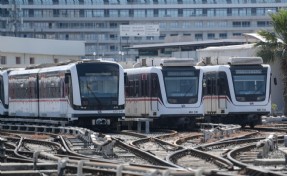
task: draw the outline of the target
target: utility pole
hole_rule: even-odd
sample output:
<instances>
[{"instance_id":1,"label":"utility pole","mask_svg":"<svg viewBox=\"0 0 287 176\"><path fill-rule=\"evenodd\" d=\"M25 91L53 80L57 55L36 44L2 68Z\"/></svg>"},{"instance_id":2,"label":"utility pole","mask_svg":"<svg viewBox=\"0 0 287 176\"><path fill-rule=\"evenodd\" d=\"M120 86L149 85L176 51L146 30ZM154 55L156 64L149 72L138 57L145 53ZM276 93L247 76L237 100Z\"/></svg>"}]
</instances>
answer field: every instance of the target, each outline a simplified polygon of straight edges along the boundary
<instances>
[{"instance_id":1,"label":"utility pole","mask_svg":"<svg viewBox=\"0 0 287 176\"><path fill-rule=\"evenodd\" d=\"M18 6L16 0L12 0L11 7L9 10L9 16L7 20L7 26L9 29L9 33L8 35L17 37L18 35L19 37L19 31L20 33L23 22L23 18L21 16L21 9L19 4Z\"/></svg>"}]
</instances>

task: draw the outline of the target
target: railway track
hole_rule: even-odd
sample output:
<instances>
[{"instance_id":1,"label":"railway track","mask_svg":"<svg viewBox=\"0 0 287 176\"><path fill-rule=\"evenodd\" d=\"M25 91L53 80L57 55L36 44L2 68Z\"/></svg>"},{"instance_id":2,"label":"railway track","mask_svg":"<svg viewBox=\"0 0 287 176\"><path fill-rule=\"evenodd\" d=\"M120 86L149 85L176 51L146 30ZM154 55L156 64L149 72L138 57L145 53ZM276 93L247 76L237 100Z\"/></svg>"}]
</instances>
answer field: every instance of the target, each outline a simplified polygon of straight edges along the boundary
<instances>
[{"instance_id":1,"label":"railway track","mask_svg":"<svg viewBox=\"0 0 287 176\"><path fill-rule=\"evenodd\" d=\"M14 171L8 169L6 173L10 172L15 175L21 173L37 174L33 170L41 168L41 172L47 174L55 173L59 175L84 173L85 174L97 174L108 175L112 173L117 173L133 175L165 175L169 174L178 175L239 175L243 173L249 175L263 174L280 175L279 169L281 166L277 164L276 169L262 165L258 166L255 162L245 162L255 160L261 149L254 149L254 145L273 131L281 135L285 134L284 128L266 127L255 130L243 130L237 131L236 135L229 135L222 138L217 136L206 141L203 140L203 134L199 132L179 132L171 130L159 131L152 132L148 134L139 133L134 131L125 131L108 134L96 139L105 139L109 136L113 144L111 149L112 153L103 152L103 148L99 148L94 144L100 142L94 140L95 132L87 129L79 128L48 127L31 125L26 127L18 126L14 124L10 126L6 124L1 127L0 137L5 139L2 143L5 149L5 156L1 155L1 160L7 163L5 167L9 168L9 163L22 163L32 170L22 168L15 165ZM279 152L272 154L279 159L284 159L284 155ZM253 148L238 150L237 149L243 148L251 144ZM264 166L267 169L257 169ZM286 175L285 170L281 170Z\"/></svg>"},{"instance_id":2,"label":"railway track","mask_svg":"<svg viewBox=\"0 0 287 176\"><path fill-rule=\"evenodd\" d=\"M257 149L256 146L256 142L252 144L247 145L231 150L227 155L228 159L237 166L243 169L245 174L250 175L260 175L281 176L286 175L287 173L285 166L280 169L276 168L279 166L275 166L272 170L271 168L263 167L259 165L255 166L255 161L258 155L261 150Z\"/></svg>"}]
</instances>

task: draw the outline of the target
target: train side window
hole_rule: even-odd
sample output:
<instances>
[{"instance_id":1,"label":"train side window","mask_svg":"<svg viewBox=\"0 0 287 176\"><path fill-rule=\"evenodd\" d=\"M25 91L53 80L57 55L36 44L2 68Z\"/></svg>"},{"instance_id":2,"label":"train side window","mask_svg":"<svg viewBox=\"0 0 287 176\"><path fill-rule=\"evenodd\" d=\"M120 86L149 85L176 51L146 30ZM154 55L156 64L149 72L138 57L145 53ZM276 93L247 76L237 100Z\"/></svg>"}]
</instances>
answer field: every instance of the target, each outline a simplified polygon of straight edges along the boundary
<instances>
[{"instance_id":1,"label":"train side window","mask_svg":"<svg viewBox=\"0 0 287 176\"><path fill-rule=\"evenodd\" d=\"M70 79L69 78L67 75L65 78L65 84L69 84Z\"/></svg>"},{"instance_id":2,"label":"train side window","mask_svg":"<svg viewBox=\"0 0 287 176\"><path fill-rule=\"evenodd\" d=\"M218 92L217 85L216 87L217 83L216 84L217 80L213 78L212 81L212 95L217 95L217 90Z\"/></svg>"},{"instance_id":3,"label":"train side window","mask_svg":"<svg viewBox=\"0 0 287 176\"><path fill-rule=\"evenodd\" d=\"M134 96L133 91L133 81L131 81L133 80L129 81L129 88L128 93L129 91L128 95L131 97L133 97Z\"/></svg>"},{"instance_id":4,"label":"train side window","mask_svg":"<svg viewBox=\"0 0 287 176\"><path fill-rule=\"evenodd\" d=\"M71 104L73 104L73 95L72 82L71 75L69 74L65 74L65 82L66 94Z\"/></svg>"},{"instance_id":5,"label":"train side window","mask_svg":"<svg viewBox=\"0 0 287 176\"><path fill-rule=\"evenodd\" d=\"M128 81L127 73L124 73L124 83L125 85L129 82Z\"/></svg>"},{"instance_id":6,"label":"train side window","mask_svg":"<svg viewBox=\"0 0 287 176\"><path fill-rule=\"evenodd\" d=\"M151 97L158 97L159 95L160 90L159 89L159 80L157 75L156 74L152 74L151 91L150 89L151 95Z\"/></svg>"},{"instance_id":7,"label":"train side window","mask_svg":"<svg viewBox=\"0 0 287 176\"><path fill-rule=\"evenodd\" d=\"M128 97L129 97L130 93L129 91L130 87L130 83L129 85L130 82L129 82L127 77L125 77L125 85L124 83L125 87L125 96Z\"/></svg>"},{"instance_id":8,"label":"train side window","mask_svg":"<svg viewBox=\"0 0 287 176\"><path fill-rule=\"evenodd\" d=\"M223 78L219 78L217 82L218 88L218 95L226 95L227 91L227 89L226 80Z\"/></svg>"},{"instance_id":9,"label":"train side window","mask_svg":"<svg viewBox=\"0 0 287 176\"><path fill-rule=\"evenodd\" d=\"M212 93L212 81L209 77L207 80L207 95L211 95Z\"/></svg>"},{"instance_id":10,"label":"train side window","mask_svg":"<svg viewBox=\"0 0 287 176\"><path fill-rule=\"evenodd\" d=\"M272 80L274 80L274 85L277 85L277 78L276 77Z\"/></svg>"},{"instance_id":11,"label":"train side window","mask_svg":"<svg viewBox=\"0 0 287 176\"><path fill-rule=\"evenodd\" d=\"M146 84L146 80L141 80L141 96L144 97L146 96L146 92L145 88Z\"/></svg>"},{"instance_id":12,"label":"train side window","mask_svg":"<svg viewBox=\"0 0 287 176\"><path fill-rule=\"evenodd\" d=\"M1 75L0 77L0 98L2 102L3 106L4 104L4 88L3 79Z\"/></svg>"},{"instance_id":13,"label":"train side window","mask_svg":"<svg viewBox=\"0 0 287 176\"><path fill-rule=\"evenodd\" d=\"M135 80L134 83L134 89L135 93L134 91L135 97L139 97L139 91L140 93L139 88L140 88L139 85L139 80Z\"/></svg>"},{"instance_id":14,"label":"train side window","mask_svg":"<svg viewBox=\"0 0 287 176\"><path fill-rule=\"evenodd\" d=\"M158 91L158 81L157 77L153 77L152 82L152 86L150 87L152 87L151 91L152 97L155 96L156 98Z\"/></svg>"}]
</instances>

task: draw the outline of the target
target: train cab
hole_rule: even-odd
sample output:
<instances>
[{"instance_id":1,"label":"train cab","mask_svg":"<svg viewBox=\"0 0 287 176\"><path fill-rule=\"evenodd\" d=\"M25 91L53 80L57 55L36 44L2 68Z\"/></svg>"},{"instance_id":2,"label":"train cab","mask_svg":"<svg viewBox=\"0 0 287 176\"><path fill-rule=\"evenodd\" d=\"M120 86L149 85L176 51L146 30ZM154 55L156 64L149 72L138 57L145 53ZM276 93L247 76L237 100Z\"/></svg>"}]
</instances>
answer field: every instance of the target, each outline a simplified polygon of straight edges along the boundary
<instances>
[{"instance_id":1,"label":"train cab","mask_svg":"<svg viewBox=\"0 0 287 176\"><path fill-rule=\"evenodd\" d=\"M126 83L125 87L126 97L126 118L132 117L151 118L160 125L177 127L184 124L191 127L196 117L202 116L203 112L203 107L201 106L202 88L202 72L195 64L194 60L188 59L190 60L179 59L175 60L167 59L168 60L163 60L161 66L155 67L148 67L125 69L126 75Z\"/></svg>"},{"instance_id":2,"label":"train cab","mask_svg":"<svg viewBox=\"0 0 287 176\"><path fill-rule=\"evenodd\" d=\"M271 97L270 82L271 70L269 65L263 64L262 58L256 57L245 58L241 57L234 57L229 59L225 65L219 65L205 66L202 68L204 73L203 76L203 94L204 114L205 118L212 122L236 123L244 126L248 124L252 127L261 123L261 116L269 114L271 110Z\"/></svg>"}]
</instances>

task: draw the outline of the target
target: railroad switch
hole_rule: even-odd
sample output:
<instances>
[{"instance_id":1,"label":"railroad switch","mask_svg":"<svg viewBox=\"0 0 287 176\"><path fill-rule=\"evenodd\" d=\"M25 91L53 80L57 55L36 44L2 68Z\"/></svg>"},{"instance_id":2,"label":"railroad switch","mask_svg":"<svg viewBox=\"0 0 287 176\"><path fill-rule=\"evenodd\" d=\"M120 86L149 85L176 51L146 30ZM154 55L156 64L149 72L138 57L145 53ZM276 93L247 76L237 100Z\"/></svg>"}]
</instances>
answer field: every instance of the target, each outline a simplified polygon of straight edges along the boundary
<instances>
[{"instance_id":1,"label":"railroad switch","mask_svg":"<svg viewBox=\"0 0 287 176\"><path fill-rule=\"evenodd\" d=\"M0 136L0 154L1 162L7 162L6 149L5 145L3 144L8 141L6 140L8 139L1 138Z\"/></svg>"}]
</instances>

